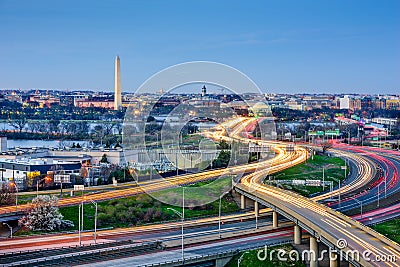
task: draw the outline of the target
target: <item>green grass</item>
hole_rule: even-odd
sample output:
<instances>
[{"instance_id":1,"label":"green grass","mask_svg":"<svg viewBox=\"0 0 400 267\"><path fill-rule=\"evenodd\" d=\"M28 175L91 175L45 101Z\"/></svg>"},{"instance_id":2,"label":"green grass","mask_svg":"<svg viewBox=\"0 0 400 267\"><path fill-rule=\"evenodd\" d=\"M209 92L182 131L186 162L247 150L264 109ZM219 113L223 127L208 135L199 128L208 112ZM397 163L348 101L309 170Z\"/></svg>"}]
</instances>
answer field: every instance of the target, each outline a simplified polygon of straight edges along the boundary
<instances>
[{"instance_id":1,"label":"green grass","mask_svg":"<svg viewBox=\"0 0 400 267\"><path fill-rule=\"evenodd\" d=\"M379 224L378 224L372 227L374 229L380 233L386 236L394 241L398 243L400 243L400 219L395 219Z\"/></svg>"},{"instance_id":2,"label":"green grass","mask_svg":"<svg viewBox=\"0 0 400 267\"><path fill-rule=\"evenodd\" d=\"M200 203L208 202L211 199L216 199L220 196L221 192L225 192L230 190L232 186L232 177L224 177L216 180L210 181L200 182L185 188L185 201L187 201L185 205L192 205L196 206ZM169 203L174 203L180 206L182 198L182 188L178 187L179 188L173 188L153 193L151 194L158 199L165 199Z\"/></svg>"},{"instance_id":3,"label":"green grass","mask_svg":"<svg viewBox=\"0 0 400 267\"><path fill-rule=\"evenodd\" d=\"M139 195L130 197L98 202L98 228L107 228L111 227L116 228L127 227L131 227L148 223L153 223L165 221L173 221L181 219L175 213L167 208L173 208L181 213L183 208L163 203L148 195ZM219 214L219 196L222 188L231 187L231 178L223 178L210 182L201 182L185 189L185 218L203 217ZM157 198L167 196L168 203L175 200L178 205L182 203L182 188L176 188L153 193ZM78 229L78 206L59 207L61 213L65 219L73 221L75 226L70 229L65 229L69 231ZM84 230L94 230L95 209L92 204L84 204ZM226 194L221 200L221 212L225 214L240 211L230 194ZM196 201L210 201L212 196L217 200L201 206L196 204ZM41 232L24 231L20 231L20 235L38 234Z\"/></svg>"},{"instance_id":4,"label":"green grass","mask_svg":"<svg viewBox=\"0 0 400 267\"><path fill-rule=\"evenodd\" d=\"M272 175L274 180L322 180L323 174L323 167L325 170L325 181L333 181L334 185L338 184L338 181L344 179L344 171L340 167L345 165L345 161L341 158L315 155L313 161L311 158L306 162L292 167L285 170ZM305 196L309 196L309 195L323 191L323 187L296 185L297 186L287 185L281 185L286 189L294 191ZM325 186L325 190L329 190L329 188ZM350 171L348 168L347 173Z\"/></svg>"},{"instance_id":5,"label":"green grass","mask_svg":"<svg viewBox=\"0 0 400 267\"><path fill-rule=\"evenodd\" d=\"M263 250L263 252L259 254L262 258L265 255L264 248L257 250L252 250L247 252L243 252L236 256L232 258L232 260L225 267L238 267L238 261L239 257L245 253L239 266L254 267L258 267L263 266L267 267L288 266L302 267L305 266L301 261L290 261L288 256L290 251L294 249L292 245L288 244L287 245L283 245L271 247L268 247L267 251L268 257L264 260L259 260L257 256L259 250ZM277 257L278 252L276 252L280 249L284 249L287 253L285 258L287 255L288 261L280 261ZM273 253L272 262L269 257L269 256L272 249L277 251Z\"/></svg>"}]
</instances>

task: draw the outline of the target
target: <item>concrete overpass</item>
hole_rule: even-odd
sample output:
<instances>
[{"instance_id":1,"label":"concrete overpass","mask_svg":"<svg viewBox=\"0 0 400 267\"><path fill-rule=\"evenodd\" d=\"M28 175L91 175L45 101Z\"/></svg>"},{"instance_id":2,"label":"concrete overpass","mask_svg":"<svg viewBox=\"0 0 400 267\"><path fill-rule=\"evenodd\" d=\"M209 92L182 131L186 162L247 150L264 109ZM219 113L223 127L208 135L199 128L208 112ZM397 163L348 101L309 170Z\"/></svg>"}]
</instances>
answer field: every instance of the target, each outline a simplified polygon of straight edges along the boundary
<instances>
[{"instance_id":1,"label":"concrete overpass","mask_svg":"<svg viewBox=\"0 0 400 267\"><path fill-rule=\"evenodd\" d=\"M278 228L278 214L282 215L295 223L294 230L294 243L299 245L301 241L302 229L306 230L310 235L310 251L317 257L311 257L310 266L318 266L318 243L321 242L325 244L334 251L336 255L343 255L345 260L349 261L353 266L399 266L398 263L388 262L380 262L376 261L378 256L389 258L400 259L400 246L396 243L347 216L342 214L312 200L286 190L281 189L259 183L261 177L254 176L249 178L245 178L241 184L236 185L235 190L241 194L241 207L246 207L249 199L254 202L255 213L257 214L260 204L269 207L273 210L273 226ZM339 261L334 259L333 254L331 258L330 266L338 266ZM364 251L369 257L363 257ZM258 184L254 182L258 180Z\"/></svg>"}]
</instances>

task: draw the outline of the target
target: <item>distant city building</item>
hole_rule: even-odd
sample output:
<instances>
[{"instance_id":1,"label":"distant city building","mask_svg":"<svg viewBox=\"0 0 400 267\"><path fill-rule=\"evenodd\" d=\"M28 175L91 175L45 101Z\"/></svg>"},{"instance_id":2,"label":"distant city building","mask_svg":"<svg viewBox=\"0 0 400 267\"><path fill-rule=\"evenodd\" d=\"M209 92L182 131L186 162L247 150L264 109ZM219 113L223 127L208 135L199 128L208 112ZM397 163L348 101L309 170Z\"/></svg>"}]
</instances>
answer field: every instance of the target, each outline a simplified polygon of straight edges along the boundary
<instances>
[{"instance_id":1,"label":"distant city building","mask_svg":"<svg viewBox=\"0 0 400 267\"><path fill-rule=\"evenodd\" d=\"M78 97L74 99L74 106L77 107L82 108L97 107L110 109L114 109L114 100L109 98L103 97L86 97L82 98Z\"/></svg>"},{"instance_id":2,"label":"distant city building","mask_svg":"<svg viewBox=\"0 0 400 267\"><path fill-rule=\"evenodd\" d=\"M46 106L47 107L51 107L51 105L56 104L60 105L60 98L48 94L48 92L46 95L42 95L38 90L34 94L30 96L27 102L34 103L36 103L42 108Z\"/></svg>"},{"instance_id":3,"label":"distant city building","mask_svg":"<svg viewBox=\"0 0 400 267\"><path fill-rule=\"evenodd\" d=\"M1 182L15 182L19 189L26 189L33 178L42 175L46 175L51 172L59 174L61 173L68 176L72 174L79 175L81 164L77 162L73 162L60 160L56 160L51 158L44 159L17 159L13 160L5 159L0 159L0 176Z\"/></svg>"},{"instance_id":4,"label":"distant city building","mask_svg":"<svg viewBox=\"0 0 400 267\"><path fill-rule=\"evenodd\" d=\"M4 99L9 101L12 102L17 102L21 103L23 102L22 100L22 96L18 94L14 91L10 94L8 94L4 96Z\"/></svg>"},{"instance_id":5,"label":"distant city building","mask_svg":"<svg viewBox=\"0 0 400 267\"><path fill-rule=\"evenodd\" d=\"M203 85L201 93L202 98L203 97L205 97L207 93L207 90L205 85Z\"/></svg>"},{"instance_id":6,"label":"distant city building","mask_svg":"<svg viewBox=\"0 0 400 267\"><path fill-rule=\"evenodd\" d=\"M7 137L1 137L0 135L0 152L4 152L8 151L7 141Z\"/></svg>"},{"instance_id":7,"label":"distant city building","mask_svg":"<svg viewBox=\"0 0 400 267\"><path fill-rule=\"evenodd\" d=\"M391 119L393 118L385 118L380 117L376 118L372 118L371 121L375 123L380 124L391 126L396 126L400 123L399 118Z\"/></svg>"},{"instance_id":8,"label":"distant city building","mask_svg":"<svg viewBox=\"0 0 400 267\"><path fill-rule=\"evenodd\" d=\"M400 110L400 99L398 98L396 99L387 99L386 102L386 109L391 110Z\"/></svg>"},{"instance_id":9,"label":"distant city building","mask_svg":"<svg viewBox=\"0 0 400 267\"><path fill-rule=\"evenodd\" d=\"M350 109L350 99L348 95L346 95L342 98L340 98L340 109Z\"/></svg>"}]
</instances>

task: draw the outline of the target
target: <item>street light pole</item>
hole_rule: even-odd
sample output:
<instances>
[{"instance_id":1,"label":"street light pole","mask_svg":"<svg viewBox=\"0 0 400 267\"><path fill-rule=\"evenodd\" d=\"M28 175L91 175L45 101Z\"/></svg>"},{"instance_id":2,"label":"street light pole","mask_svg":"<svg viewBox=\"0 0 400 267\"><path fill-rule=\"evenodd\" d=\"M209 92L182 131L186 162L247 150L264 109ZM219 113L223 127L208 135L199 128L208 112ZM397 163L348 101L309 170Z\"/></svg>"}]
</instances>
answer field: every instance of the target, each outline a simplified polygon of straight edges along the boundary
<instances>
[{"instance_id":1,"label":"street light pole","mask_svg":"<svg viewBox=\"0 0 400 267\"><path fill-rule=\"evenodd\" d=\"M387 177L386 172L387 171L383 170L384 172L384 176L385 180L384 178L385 184L385 200L387 197Z\"/></svg>"},{"instance_id":2,"label":"street light pole","mask_svg":"<svg viewBox=\"0 0 400 267\"><path fill-rule=\"evenodd\" d=\"M226 194L230 192L228 191L226 192L221 195L220 194L219 201L219 221L218 226L219 238L221 238L221 213L222 201L222 197ZM233 185L233 181L232 179L232 183Z\"/></svg>"},{"instance_id":3,"label":"street light pole","mask_svg":"<svg viewBox=\"0 0 400 267\"><path fill-rule=\"evenodd\" d=\"M184 254L184 206L184 199L185 193L184 195L185 189L183 186L182 191L182 197L183 195L182 204L182 213L172 208L167 208L167 210L170 210L180 217L181 217L181 249L182 265L184 265L184 259L185 261Z\"/></svg>"},{"instance_id":4,"label":"street light pole","mask_svg":"<svg viewBox=\"0 0 400 267\"><path fill-rule=\"evenodd\" d=\"M37 198L38 196L39 183L41 183L41 182L46 180L51 178L48 178L47 176L41 179L37 180L37 186L36 184L37 189L36 187L37 191ZM42 187L43 189L43 186Z\"/></svg>"},{"instance_id":5,"label":"street light pole","mask_svg":"<svg viewBox=\"0 0 400 267\"><path fill-rule=\"evenodd\" d=\"M363 217L363 204L362 200L359 200L354 197L350 197L357 202L359 205L360 203L360 216L361 214L360 219L364 218Z\"/></svg>"},{"instance_id":6,"label":"street light pole","mask_svg":"<svg viewBox=\"0 0 400 267\"><path fill-rule=\"evenodd\" d=\"M379 183L378 186L378 192L377 207L381 206L380 205L380 187L381 183Z\"/></svg>"},{"instance_id":7,"label":"street light pole","mask_svg":"<svg viewBox=\"0 0 400 267\"><path fill-rule=\"evenodd\" d=\"M178 160L178 151L177 149L175 157L176 159L176 174L178 177L179 173Z\"/></svg>"},{"instance_id":8,"label":"street light pole","mask_svg":"<svg viewBox=\"0 0 400 267\"><path fill-rule=\"evenodd\" d=\"M339 211L341 207L341 181L339 178L339 196L338 194L339 200Z\"/></svg>"},{"instance_id":9,"label":"street light pole","mask_svg":"<svg viewBox=\"0 0 400 267\"><path fill-rule=\"evenodd\" d=\"M185 208L185 187L182 187L182 205L182 227L181 231L182 237L182 264L184 264L184 233L184 224L185 212L184 214Z\"/></svg>"},{"instance_id":10,"label":"street light pole","mask_svg":"<svg viewBox=\"0 0 400 267\"><path fill-rule=\"evenodd\" d=\"M219 234L219 238L221 238L221 209L222 195L219 197L219 225L218 230Z\"/></svg>"},{"instance_id":11,"label":"street light pole","mask_svg":"<svg viewBox=\"0 0 400 267\"><path fill-rule=\"evenodd\" d=\"M240 264L245 254L249 253L249 251L247 251L243 253L238 260L237 265L239 267L240 267Z\"/></svg>"},{"instance_id":12,"label":"street light pole","mask_svg":"<svg viewBox=\"0 0 400 267\"><path fill-rule=\"evenodd\" d=\"M15 206L16 204L16 211L18 211L18 194L19 190L18 192L18 187L14 179L14 182L11 182L10 185L13 185L15 188L16 192L15 196L16 200Z\"/></svg>"},{"instance_id":13,"label":"street light pole","mask_svg":"<svg viewBox=\"0 0 400 267\"><path fill-rule=\"evenodd\" d=\"M97 202L96 202L91 199L91 201L90 199L91 203L95 206L95 214L94 229L94 243L97 244L97 223L98 207Z\"/></svg>"},{"instance_id":14,"label":"street light pole","mask_svg":"<svg viewBox=\"0 0 400 267\"><path fill-rule=\"evenodd\" d=\"M79 242L79 246L83 245L81 243L81 204L79 204L78 207L78 230Z\"/></svg>"}]
</instances>

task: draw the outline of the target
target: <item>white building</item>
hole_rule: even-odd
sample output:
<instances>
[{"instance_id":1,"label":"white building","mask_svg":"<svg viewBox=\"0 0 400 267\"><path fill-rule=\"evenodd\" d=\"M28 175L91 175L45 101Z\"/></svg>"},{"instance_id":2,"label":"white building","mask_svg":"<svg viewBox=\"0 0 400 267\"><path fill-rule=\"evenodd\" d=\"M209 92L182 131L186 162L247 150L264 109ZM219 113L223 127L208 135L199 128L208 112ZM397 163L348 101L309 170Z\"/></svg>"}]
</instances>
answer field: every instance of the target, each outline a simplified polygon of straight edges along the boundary
<instances>
[{"instance_id":1,"label":"white building","mask_svg":"<svg viewBox=\"0 0 400 267\"><path fill-rule=\"evenodd\" d=\"M0 152L4 152L8 151L7 142L7 137L0 137Z\"/></svg>"},{"instance_id":2,"label":"white building","mask_svg":"<svg viewBox=\"0 0 400 267\"><path fill-rule=\"evenodd\" d=\"M340 109L350 109L350 99L348 95L343 96L345 97L339 99L340 101Z\"/></svg>"}]
</instances>

